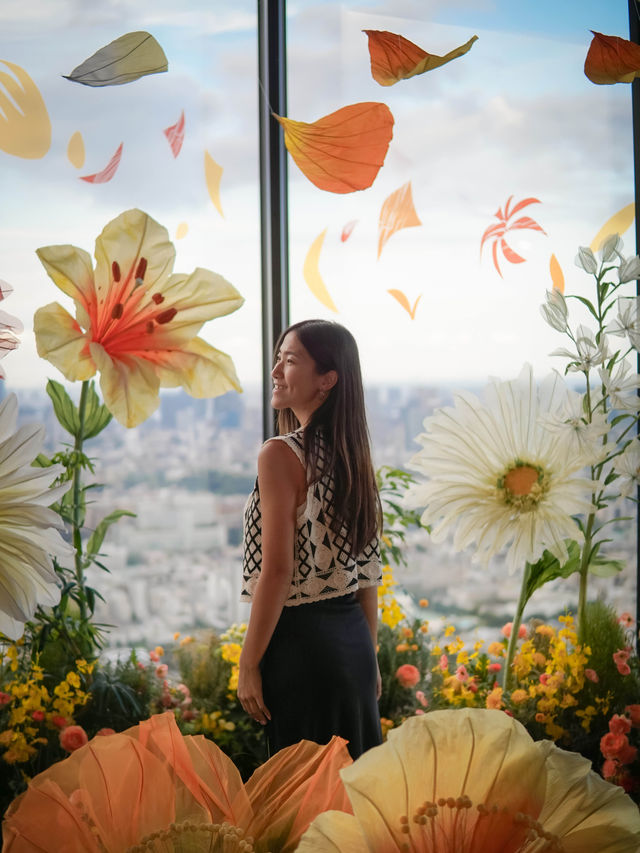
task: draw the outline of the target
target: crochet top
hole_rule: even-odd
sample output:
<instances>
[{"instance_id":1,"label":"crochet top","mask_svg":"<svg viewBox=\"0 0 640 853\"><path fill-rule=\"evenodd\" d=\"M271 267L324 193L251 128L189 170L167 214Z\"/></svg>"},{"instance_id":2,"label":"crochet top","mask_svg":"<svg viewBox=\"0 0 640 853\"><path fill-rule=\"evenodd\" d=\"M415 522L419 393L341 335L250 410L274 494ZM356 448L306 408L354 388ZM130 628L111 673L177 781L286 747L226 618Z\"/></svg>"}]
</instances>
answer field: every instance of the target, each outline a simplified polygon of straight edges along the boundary
<instances>
[{"instance_id":1,"label":"crochet top","mask_svg":"<svg viewBox=\"0 0 640 853\"><path fill-rule=\"evenodd\" d=\"M284 606L291 606L319 601L345 595L364 587L380 585L381 580L381 565L379 543L377 536L356 559L351 554L344 525L338 534L331 530L332 515L331 505L334 489L334 477L321 474L320 478L308 486L306 502L298 506L294 547L294 565L290 591ZM260 575L261 567L262 522L258 480L245 506L243 530L243 578L241 600L250 600ZM302 428L292 433L270 439L283 441L292 449L303 466L305 462ZM317 462L318 474L322 471L326 457L326 445L320 437Z\"/></svg>"}]
</instances>

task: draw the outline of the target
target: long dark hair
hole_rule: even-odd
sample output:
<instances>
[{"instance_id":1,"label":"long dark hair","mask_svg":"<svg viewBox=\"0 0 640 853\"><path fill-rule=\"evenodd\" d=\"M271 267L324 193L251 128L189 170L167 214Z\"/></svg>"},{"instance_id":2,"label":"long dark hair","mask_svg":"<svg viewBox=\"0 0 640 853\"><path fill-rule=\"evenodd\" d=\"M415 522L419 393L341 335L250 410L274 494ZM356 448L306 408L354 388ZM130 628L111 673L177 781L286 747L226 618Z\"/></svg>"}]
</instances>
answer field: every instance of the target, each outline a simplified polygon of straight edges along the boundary
<instances>
[{"instance_id":1,"label":"long dark hair","mask_svg":"<svg viewBox=\"0 0 640 853\"><path fill-rule=\"evenodd\" d=\"M333 476L335 484L333 511L336 517L334 533L344 524L349 532L353 555L359 555L379 532L381 524L381 507L371 455L358 350L355 340L349 330L334 322L315 319L293 324L282 333L276 345L274 359L278 353L287 334L293 332L315 362L318 373L323 374L335 370L339 378L325 400L313 413L304 431L304 448L307 471L317 472L319 436L324 437L327 453L327 460L317 477L328 474ZM300 425L293 411L287 408L278 412L278 432L284 434L296 430Z\"/></svg>"}]
</instances>

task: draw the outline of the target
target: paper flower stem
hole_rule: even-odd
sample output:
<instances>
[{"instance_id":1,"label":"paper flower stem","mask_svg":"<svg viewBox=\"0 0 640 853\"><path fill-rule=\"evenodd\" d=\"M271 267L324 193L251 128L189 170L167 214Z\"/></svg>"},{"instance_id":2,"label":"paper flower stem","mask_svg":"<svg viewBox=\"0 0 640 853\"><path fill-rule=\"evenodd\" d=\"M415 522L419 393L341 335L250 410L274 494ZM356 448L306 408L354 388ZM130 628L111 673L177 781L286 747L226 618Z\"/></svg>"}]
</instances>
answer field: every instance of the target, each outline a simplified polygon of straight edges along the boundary
<instances>
[{"instance_id":1,"label":"paper flower stem","mask_svg":"<svg viewBox=\"0 0 640 853\"><path fill-rule=\"evenodd\" d=\"M82 466L79 461L82 455L85 426L86 405L89 386L89 380L83 380L81 388L81 393L78 407L79 423L77 431L75 435L74 448L76 459L73 476L73 492L72 535L75 552L75 566L76 580L78 587L78 602L80 610L80 618L83 623L86 619L87 615L81 532L82 525L81 498L82 493L81 476Z\"/></svg>"},{"instance_id":2,"label":"paper flower stem","mask_svg":"<svg viewBox=\"0 0 640 853\"><path fill-rule=\"evenodd\" d=\"M505 691L511 688L513 681L513 676L512 667L519 636L519 630L522 620L523 612L529 597L527 593L531 568L530 564L527 561L523 574L519 598L513 620L508 644L506 661L502 673L502 686Z\"/></svg>"}]
</instances>

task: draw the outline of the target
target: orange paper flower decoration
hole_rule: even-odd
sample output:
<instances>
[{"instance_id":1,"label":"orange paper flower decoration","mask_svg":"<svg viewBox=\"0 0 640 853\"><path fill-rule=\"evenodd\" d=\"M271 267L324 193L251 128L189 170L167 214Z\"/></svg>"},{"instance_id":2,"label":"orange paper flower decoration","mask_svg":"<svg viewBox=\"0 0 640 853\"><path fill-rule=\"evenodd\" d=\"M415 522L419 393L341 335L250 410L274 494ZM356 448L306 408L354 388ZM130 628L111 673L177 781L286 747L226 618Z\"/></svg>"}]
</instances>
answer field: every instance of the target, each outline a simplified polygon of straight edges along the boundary
<instances>
[{"instance_id":1,"label":"orange paper flower decoration","mask_svg":"<svg viewBox=\"0 0 640 853\"><path fill-rule=\"evenodd\" d=\"M588 79L597 84L612 84L620 82L629 83L640 75L640 46L633 42L619 37L606 35L593 31L593 38L585 60L584 72Z\"/></svg>"},{"instance_id":2,"label":"orange paper flower decoration","mask_svg":"<svg viewBox=\"0 0 640 853\"><path fill-rule=\"evenodd\" d=\"M505 242L504 235L509 231L527 229L534 230L546 233L536 221L527 216L520 217L512 222L508 222L514 215L525 207L533 203L541 203L537 198L527 198L510 207L513 195L507 200L504 210L500 207L494 215L500 222L488 227L482 236L480 249L481 253L483 246L487 240L492 239L492 250L493 262L498 274L502 277L498 261L498 248L500 248L505 259L511 263L523 263L526 259L519 255Z\"/></svg>"},{"instance_id":3,"label":"orange paper flower decoration","mask_svg":"<svg viewBox=\"0 0 640 853\"><path fill-rule=\"evenodd\" d=\"M421 226L422 224L416 213L412 197L411 182L409 181L388 196L381 208L379 224L378 259L384 246L392 235L403 228Z\"/></svg>"},{"instance_id":4,"label":"orange paper flower decoration","mask_svg":"<svg viewBox=\"0 0 640 853\"><path fill-rule=\"evenodd\" d=\"M404 37L387 31L363 30L368 35L372 77L382 86L390 86L402 80L427 72L443 65L467 53L477 39L475 35L464 44L442 56L428 53Z\"/></svg>"},{"instance_id":5,"label":"orange paper flower decoration","mask_svg":"<svg viewBox=\"0 0 640 853\"><path fill-rule=\"evenodd\" d=\"M222 850L235 853L265 850L293 851L310 822L325 809L352 812L338 771L351 763L345 741L335 736L325 747L306 741L278 752L244 784L233 762L205 736L182 736L171 713L155 716L120 734L95 738L63 761L55 763L31 780L27 791L10 805L3 827L5 848L13 853L61 853L102 853L110 851Z\"/></svg>"},{"instance_id":6,"label":"orange paper flower decoration","mask_svg":"<svg viewBox=\"0 0 640 853\"><path fill-rule=\"evenodd\" d=\"M373 182L383 164L392 136L394 120L389 108L384 103L364 102L344 107L310 124L275 115L283 128L285 145L298 166L308 179L322 190L337 193L348 193L368 188Z\"/></svg>"}]
</instances>

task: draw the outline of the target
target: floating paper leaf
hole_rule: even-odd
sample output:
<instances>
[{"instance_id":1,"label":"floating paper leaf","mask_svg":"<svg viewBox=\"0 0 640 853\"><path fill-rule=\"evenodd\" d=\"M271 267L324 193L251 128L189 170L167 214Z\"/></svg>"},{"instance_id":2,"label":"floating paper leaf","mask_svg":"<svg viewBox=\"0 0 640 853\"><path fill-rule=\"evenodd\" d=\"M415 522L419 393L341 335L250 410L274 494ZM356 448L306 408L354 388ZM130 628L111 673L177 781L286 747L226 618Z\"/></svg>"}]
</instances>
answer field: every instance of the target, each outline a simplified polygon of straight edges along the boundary
<instances>
[{"instance_id":1,"label":"floating paper leaf","mask_svg":"<svg viewBox=\"0 0 640 853\"><path fill-rule=\"evenodd\" d=\"M326 227L315 239L310 247L305 259L303 269L303 276L309 288L315 297L324 305L332 311L338 313L338 311L328 291L319 271L319 257L327 231Z\"/></svg>"},{"instance_id":2,"label":"floating paper leaf","mask_svg":"<svg viewBox=\"0 0 640 853\"><path fill-rule=\"evenodd\" d=\"M385 244L394 233L403 228L418 226L422 224L416 213L412 197L411 182L409 181L387 197L382 206L379 222L378 259Z\"/></svg>"},{"instance_id":3,"label":"floating paper leaf","mask_svg":"<svg viewBox=\"0 0 640 853\"><path fill-rule=\"evenodd\" d=\"M605 240L611 235L616 233L620 235L624 234L634 221L635 215L635 203L630 203L612 216L598 232L592 241L590 247L593 252L597 252L601 247Z\"/></svg>"},{"instance_id":4,"label":"floating paper leaf","mask_svg":"<svg viewBox=\"0 0 640 853\"><path fill-rule=\"evenodd\" d=\"M162 48L152 35L142 30L125 34L99 50L72 71L70 75L62 75L68 80L90 86L97 87L126 84L146 75L168 71L168 63Z\"/></svg>"},{"instance_id":5,"label":"floating paper leaf","mask_svg":"<svg viewBox=\"0 0 640 853\"><path fill-rule=\"evenodd\" d=\"M121 159L123 148L123 143L121 143L113 156L105 168L100 172L86 176L81 176L80 179L90 183L104 183L110 181L113 177L119 165Z\"/></svg>"},{"instance_id":6,"label":"floating paper leaf","mask_svg":"<svg viewBox=\"0 0 640 853\"><path fill-rule=\"evenodd\" d=\"M593 31L593 38L585 60L584 72L588 79L597 84L614 84L619 82L630 83L640 74L640 45L619 37L606 35Z\"/></svg>"},{"instance_id":7,"label":"floating paper leaf","mask_svg":"<svg viewBox=\"0 0 640 853\"><path fill-rule=\"evenodd\" d=\"M189 228L187 222L181 222L178 226L176 230L175 238L176 240L184 238L188 232Z\"/></svg>"},{"instance_id":8,"label":"floating paper leaf","mask_svg":"<svg viewBox=\"0 0 640 853\"><path fill-rule=\"evenodd\" d=\"M204 158L205 180L210 198L221 216L224 216L220 200L220 183L224 169L205 151Z\"/></svg>"},{"instance_id":9,"label":"floating paper leaf","mask_svg":"<svg viewBox=\"0 0 640 853\"><path fill-rule=\"evenodd\" d=\"M409 314L412 320L415 319L416 310L422 294L419 295L415 301L413 307L411 307L408 299L402 291L394 289L389 289L387 292L397 300L400 304Z\"/></svg>"},{"instance_id":10,"label":"floating paper leaf","mask_svg":"<svg viewBox=\"0 0 640 853\"><path fill-rule=\"evenodd\" d=\"M70 138L67 148L67 156L71 164L76 168L80 168L84 165L85 159L85 148L83 138L80 132L76 131Z\"/></svg>"},{"instance_id":11,"label":"floating paper leaf","mask_svg":"<svg viewBox=\"0 0 640 853\"><path fill-rule=\"evenodd\" d=\"M546 233L536 221L526 215L510 223L509 221L514 215L525 207L533 203L540 203L538 199L530 197L523 200L510 207L513 195L506 202L504 213L500 207L494 216L500 221L488 227L482 236L480 249L481 253L485 242L491 238L492 242L492 252L493 262L498 274L502 277L498 261L498 247L500 248L505 259L512 263L521 263L526 260L512 249L506 242L504 238L505 233L512 230L527 229L534 230Z\"/></svg>"},{"instance_id":12,"label":"floating paper leaf","mask_svg":"<svg viewBox=\"0 0 640 853\"><path fill-rule=\"evenodd\" d=\"M363 30L368 35L372 77L382 86L390 86L400 81L426 72L441 66L467 53L477 39L475 35L464 44L442 56L428 53L402 36L387 31Z\"/></svg>"},{"instance_id":13,"label":"floating paper leaf","mask_svg":"<svg viewBox=\"0 0 640 853\"><path fill-rule=\"evenodd\" d=\"M0 149L11 155L26 159L41 159L48 151L51 144L51 124L47 109L39 89L24 69L14 63L2 61L13 73L16 79L4 71L0 71Z\"/></svg>"},{"instance_id":14,"label":"floating paper leaf","mask_svg":"<svg viewBox=\"0 0 640 853\"><path fill-rule=\"evenodd\" d=\"M183 144L185 123L184 111L182 111L180 118L177 123L167 128L163 131L170 145L174 158L177 158Z\"/></svg>"},{"instance_id":15,"label":"floating paper leaf","mask_svg":"<svg viewBox=\"0 0 640 853\"><path fill-rule=\"evenodd\" d=\"M550 273L553 289L557 290L561 293L564 293L565 283L563 272L561 267L554 253L550 258Z\"/></svg>"},{"instance_id":16,"label":"floating paper leaf","mask_svg":"<svg viewBox=\"0 0 640 853\"><path fill-rule=\"evenodd\" d=\"M344 107L310 124L275 115L284 129L285 144L297 165L309 180L322 190L337 193L347 193L365 189L373 183L384 161L392 135L394 119L389 109L385 104L374 102L363 102Z\"/></svg>"},{"instance_id":17,"label":"floating paper leaf","mask_svg":"<svg viewBox=\"0 0 640 853\"><path fill-rule=\"evenodd\" d=\"M349 238L356 225L359 220L351 220L344 226L341 235L341 241L344 242Z\"/></svg>"}]
</instances>

